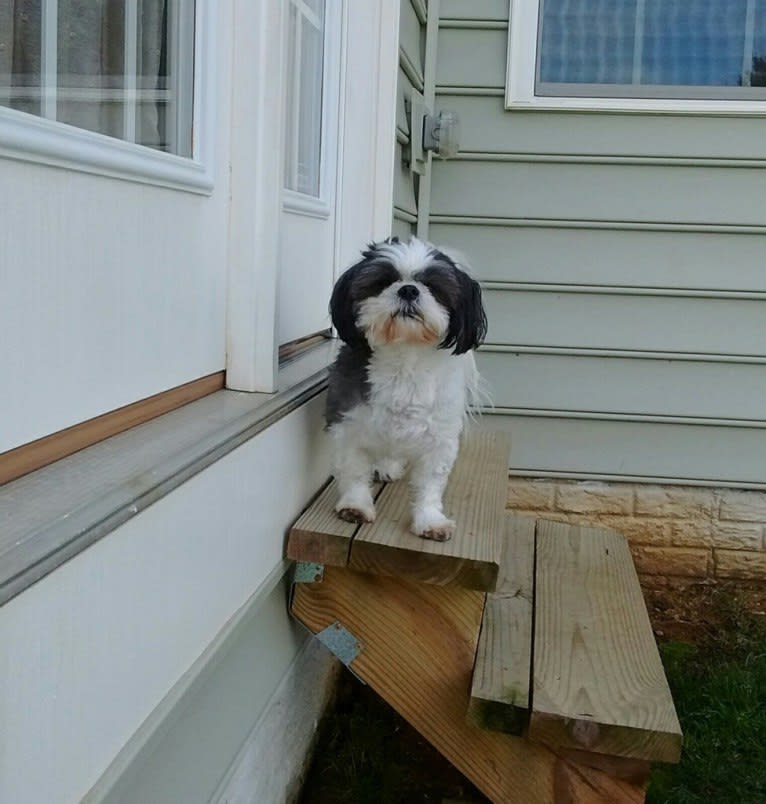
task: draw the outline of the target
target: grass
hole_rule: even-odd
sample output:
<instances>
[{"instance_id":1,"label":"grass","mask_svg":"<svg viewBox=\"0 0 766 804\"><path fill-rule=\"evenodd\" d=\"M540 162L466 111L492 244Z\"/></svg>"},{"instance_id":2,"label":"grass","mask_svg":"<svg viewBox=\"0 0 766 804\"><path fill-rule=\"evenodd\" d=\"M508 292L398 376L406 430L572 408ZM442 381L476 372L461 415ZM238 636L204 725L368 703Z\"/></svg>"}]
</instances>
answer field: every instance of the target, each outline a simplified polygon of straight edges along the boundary
<instances>
[{"instance_id":1,"label":"grass","mask_svg":"<svg viewBox=\"0 0 766 804\"><path fill-rule=\"evenodd\" d=\"M670 640L659 647L684 734L684 749L681 763L676 766L661 766L654 769L647 798L648 804L690 804L700 802L714 802L718 804L756 804L766 801L766 627L760 618L747 612L735 596L726 592L710 600L716 625L695 644Z\"/></svg>"}]
</instances>

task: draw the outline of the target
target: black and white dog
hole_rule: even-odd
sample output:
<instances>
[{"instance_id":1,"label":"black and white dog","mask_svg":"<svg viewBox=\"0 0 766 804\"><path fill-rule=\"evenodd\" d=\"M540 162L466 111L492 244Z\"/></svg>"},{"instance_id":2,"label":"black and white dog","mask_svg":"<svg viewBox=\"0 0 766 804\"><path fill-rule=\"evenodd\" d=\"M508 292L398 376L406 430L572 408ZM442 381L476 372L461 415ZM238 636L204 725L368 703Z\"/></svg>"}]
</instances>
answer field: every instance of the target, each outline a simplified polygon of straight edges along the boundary
<instances>
[{"instance_id":1,"label":"black and white dog","mask_svg":"<svg viewBox=\"0 0 766 804\"><path fill-rule=\"evenodd\" d=\"M335 469L340 495L335 509L341 518L355 522L371 522L376 517L370 482L376 473L382 480L400 479L409 467L412 499L412 531L421 537L444 541L451 537L455 524L442 511L442 496L456 455L467 410L474 400L479 380L472 351L480 344L486 334L487 323L479 286L451 257L431 245L412 237L408 244L394 238L369 246L362 260L344 272L333 289L330 307L333 324L344 343L331 369L325 418L335 446Z\"/></svg>"}]
</instances>

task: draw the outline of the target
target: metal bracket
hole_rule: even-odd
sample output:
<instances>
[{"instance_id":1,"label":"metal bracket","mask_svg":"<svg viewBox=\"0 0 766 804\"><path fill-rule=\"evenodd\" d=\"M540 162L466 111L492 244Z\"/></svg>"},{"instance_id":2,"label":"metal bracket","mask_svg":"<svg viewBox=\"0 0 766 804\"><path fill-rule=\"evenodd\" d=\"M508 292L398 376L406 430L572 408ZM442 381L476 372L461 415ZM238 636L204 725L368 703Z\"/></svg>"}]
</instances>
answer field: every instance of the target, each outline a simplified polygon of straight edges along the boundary
<instances>
[{"instance_id":1,"label":"metal bracket","mask_svg":"<svg viewBox=\"0 0 766 804\"><path fill-rule=\"evenodd\" d=\"M411 172L421 175L425 174L428 156L423 147L423 125L428 111L423 97L418 91L413 89L410 97L406 102L406 111L408 119L410 135L410 142L407 148L406 156Z\"/></svg>"},{"instance_id":2,"label":"metal bracket","mask_svg":"<svg viewBox=\"0 0 766 804\"><path fill-rule=\"evenodd\" d=\"M336 621L316 634L316 636L342 663L348 667L357 657L363 649L362 645L340 622Z\"/></svg>"},{"instance_id":3,"label":"metal bracket","mask_svg":"<svg viewBox=\"0 0 766 804\"><path fill-rule=\"evenodd\" d=\"M324 565L316 563L304 562L298 562L295 566L293 581L295 583L308 583L321 582L323 579Z\"/></svg>"}]
</instances>

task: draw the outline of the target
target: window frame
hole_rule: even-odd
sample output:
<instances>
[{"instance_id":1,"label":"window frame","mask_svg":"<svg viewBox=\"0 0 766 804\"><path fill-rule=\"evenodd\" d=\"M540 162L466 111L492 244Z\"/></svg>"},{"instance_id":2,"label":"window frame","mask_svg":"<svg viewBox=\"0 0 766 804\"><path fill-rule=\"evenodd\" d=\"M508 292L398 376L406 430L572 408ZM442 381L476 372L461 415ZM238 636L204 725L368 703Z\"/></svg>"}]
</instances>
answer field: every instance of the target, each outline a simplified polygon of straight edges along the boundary
<instances>
[{"instance_id":1,"label":"window frame","mask_svg":"<svg viewBox=\"0 0 766 804\"><path fill-rule=\"evenodd\" d=\"M737 116L766 116L766 100L714 100L710 99L635 97L556 95L541 96L535 94L535 83L539 42L538 25L541 0L509 0L509 23L505 96L505 108L512 111L525 110L624 113L675 114Z\"/></svg>"},{"instance_id":2,"label":"window frame","mask_svg":"<svg viewBox=\"0 0 766 804\"><path fill-rule=\"evenodd\" d=\"M6 107L0 107L0 157L56 167L208 195L212 192L214 184L213 155L215 92L215 20L211 0L196 0L194 19L194 39L192 121L192 157L180 156Z\"/></svg>"}]
</instances>

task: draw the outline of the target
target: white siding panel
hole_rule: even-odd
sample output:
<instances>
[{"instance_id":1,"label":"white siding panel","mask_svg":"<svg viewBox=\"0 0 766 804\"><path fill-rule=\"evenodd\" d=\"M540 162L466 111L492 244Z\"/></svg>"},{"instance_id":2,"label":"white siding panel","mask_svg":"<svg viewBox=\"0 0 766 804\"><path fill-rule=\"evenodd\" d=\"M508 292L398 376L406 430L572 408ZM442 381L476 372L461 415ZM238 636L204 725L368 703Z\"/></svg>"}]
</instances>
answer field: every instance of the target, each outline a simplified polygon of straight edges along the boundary
<instances>
[{"instance_id":1,"label":"white siding panel","mask_svg":"<svg viewBox=\"0 0 766 804\"><path fill-rule=\"evenodd\" d=\"M434 163L432 214L503 217L568 219L592 221L629 221L718 224L761 225L765 222L763 197L766 172L747 169L577 163L546 163L503 161L468 161L458 160Z\"/></svg>"},{"instance_id":2,"label":"white siding panel","mask_svg":"<svg viewBox=\"0 0 766 804\"><path fill-rule=\"evenodd\" d=\"M2 395L0 422L0 452L224 368L225 360L225 309L229 134L228 130L230 4L217 5L218 65L209 65L217 76L217 108L205 110L215 120L215 187L212 197L0 157L0 324Z\"/></svg>"},{"instance_id":3,"label":"white siding panel","mask_svg":"<svg viewBox=\"0 0 766 804\"><path fill-rule=\"evenodd\" d=\"M488 415L483 418L483 426L510 432L512 443L510 468L519 473L532 475L550 472L555 474L594 475L651 480L673 479L693 483L697 481L736 485L757 484L766 488L766 479L763 469L763 456L766 452L766 429L761 429L563 418L559 417L527 417Z\"/></svg>"},{"instance_id":4,"label":"white siding panel","mask_svg":"<svg viewBox=\"0 0 766 804\"><path fill-rule=\"evenodd\" d=\"M0 645L13 647L0 652L0 801L18 804L79 801L150 712L203 651L218 632L282 560L285 531L328 475L328 448L321 421L324 395L319 396L196 476L0 608ZM303 641L300 633L282 633L280 638L294 641L292 651Z\"/></svg>"},{"instance_id":5,"label":"white siding panel","mask_svg":"<svg viewBox=\"0 0 766 804\"><path fill-rule=\"evenodd\" d=\"M484 87L503 88L505 83L507 44L507 30L458 29L444 28L440 30L437 58L436 86Z\"/></svg>"},{"instance_id":6,"label":"white siding panel","mask_svg":"<svg viewBox=\"0 0 766 804\"><path fill-rule=\"evenodd\" d=\"M766 272L763 267L766 256L766 234L728 234L717 232L640 230L525 226L523 221L518 221L518 226L485 226L473 224L431 224L430 237L436 243L455 248L466 254L478 278L487 281L698 289L766 291Z\"/></svg>"},{"instance_id":7,"label":"white siding panel","mask_svg":"<svg viewBox=\"0 0 766 804\"><path fill-rule=\"evenodd\" d=\"M713 418L766 421L766 364L738 363L530 353L511 354L482 351L478 353L479 369L487 382L495 406L541 410L557 410L702 418Z\"/></svg>"},{"instance_id":8,"label":"white siding panel","mask_svg":"<svg viewBox=\"0 0 766 804\"><path fill-rule=\"evenodd\" d=\"M503 20L508 18L509 4L508 0L440 0L440 19L469 19L478 20L482 19L495 20Z\"/></svg>"},{"instance_id":9,"label":"white siding panel","mask_svg":"<svg viewBox=\"0 0 766 804\"><path fill-rule=\"evenodd\" d=\"M595 114L541 112L505 111L503 97L482 97L439 94L438 107L457 111L461 121L461 139L460 148L462 152L500 152L542 154L568 154L653 157L766 159L766 139L763 135L763 117L738 118L733 126L732 118L720 117L713 118L661 115L610 114L606 126L604 116Z\"/></svg>"},{"instance_id":10,"label":"white siding panel","mask_svg":"<svg viewBox=\"0 0 766 804\"><path fill-rule=\"evenodd\" d=\"M491 290L484 293L489 321L488 343L582 348L763 356L766 352L766 301L756 300L666 297L656 296L604 295L589 293L565 293Z\"/></svg>"},{"instance_id":11,"label":"white siding panel","mask_svg":"<svg viewBox=\"0 0 766 804\"><path fill-rule=\"evenodd\" d=\"M424 40L421 34L421 25L410 0L402 0L400 15L400 36L399 45L411 62L416 67L422 79L424 66Z\"/></svg>"}]
</instances>

